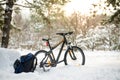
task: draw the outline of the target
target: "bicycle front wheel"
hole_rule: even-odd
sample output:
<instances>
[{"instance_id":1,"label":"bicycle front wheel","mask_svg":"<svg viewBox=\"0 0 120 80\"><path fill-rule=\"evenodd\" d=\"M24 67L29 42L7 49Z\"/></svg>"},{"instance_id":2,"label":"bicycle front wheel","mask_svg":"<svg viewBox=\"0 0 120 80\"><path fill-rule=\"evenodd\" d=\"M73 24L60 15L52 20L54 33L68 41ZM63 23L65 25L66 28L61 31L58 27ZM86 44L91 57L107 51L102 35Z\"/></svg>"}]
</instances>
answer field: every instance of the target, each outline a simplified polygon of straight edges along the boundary
<instances>
[{"instance_id":1,"label":"bicycle front wheel","mask_svg":"<svg viewBox=\"0 0 120 80\"><path fill-rule=\"evenodd\" d=\"M65 65L73 65L80 66L85 64L85 57L84 53L82 49L76 46L72 46L70 49L69 47L65 54Z\"/></svg>"},{"instance_id":2,"label":"bicycle front wheel","mask_svg":"<svg viewBox=\"0 0 120 80\"><path fill-rule=\"evenodd\" d=\"M38 68L39 66L41 70L42 67L43 71L47 71L50 70L51 66L50 63L51 65L51 56L47 54L48 52L44 50L41 50L37 52L36 51L35 55L37 58Z\"/></svg>"}]
</instances>

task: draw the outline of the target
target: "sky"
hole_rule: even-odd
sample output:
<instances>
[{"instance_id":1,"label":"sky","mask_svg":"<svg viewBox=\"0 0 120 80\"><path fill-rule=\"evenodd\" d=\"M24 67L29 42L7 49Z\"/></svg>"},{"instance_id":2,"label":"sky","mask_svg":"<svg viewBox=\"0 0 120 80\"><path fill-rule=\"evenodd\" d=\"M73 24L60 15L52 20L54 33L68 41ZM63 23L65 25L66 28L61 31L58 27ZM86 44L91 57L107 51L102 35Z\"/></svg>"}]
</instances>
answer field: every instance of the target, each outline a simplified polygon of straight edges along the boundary
<instances>
[{"instance_id":1,"label":"sky","mask_svg":"<svg viewBox=\"0 0 120 80\"><path fill-rule=\"evenodd\" d=\"M97 4L101 2L103 5L104 7L103 1L106 1L104 0L71 0L71 2L67 3L64 8L65 11L67 15L69 15L75 11L78 11L82 13L80 14L87 14L91 11L89 10L93 8L92 4ZM99 10L99 13L103 12L101 11L103 10Z\"/></svg>"},{"instance_id":2,"label":"sky","mask_svg":"<svg viewBox=\"0 0 120 80\"><path fill-rule=\"evenodd\" d=\"M102 6L106 6L103 4L104 3L102 2L106 0L70 0L71 1L67 3L63 8L63 9L65 12L65 14L69 16L70 15L74 12L81 12L79 13L89 15L90 11L90 9L94 9L93 8L92 4L97 4L101 2ZM22 13L24 14L28 13L26 14L29 14L28 10L30 9L24 8L23 10L22 8ZM17 4L18 3L20 4L24 3L24 0L18 0ZM98 10L97 8L98 12L98 13L102 13L104 11L99 9L100 10ZM30 1L31 1L32 0L30 0Z\"/></svg>"}]
</instances>

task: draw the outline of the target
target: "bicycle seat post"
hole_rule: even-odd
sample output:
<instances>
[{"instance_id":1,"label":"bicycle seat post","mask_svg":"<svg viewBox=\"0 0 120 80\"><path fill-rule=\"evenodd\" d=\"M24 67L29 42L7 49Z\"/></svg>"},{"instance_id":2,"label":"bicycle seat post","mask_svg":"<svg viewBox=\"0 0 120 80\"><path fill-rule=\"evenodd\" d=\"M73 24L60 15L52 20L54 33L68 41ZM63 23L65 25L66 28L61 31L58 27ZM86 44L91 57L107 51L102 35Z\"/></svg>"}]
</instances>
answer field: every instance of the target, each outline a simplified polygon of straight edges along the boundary
<instances>
[{"instance_id":1,"label":"bicycle seat post","mask_svg":"<svg viewBox=\"0 0 120 80\"><path fill-rule=\"evenodd\" d=\"M46 47L47 45L50 49L51 50L52 49L50 44L49 40L52 40L50 38L48 39L43 39L45 38L41 39L46 42Z\"/></svg>"}]
</instances>

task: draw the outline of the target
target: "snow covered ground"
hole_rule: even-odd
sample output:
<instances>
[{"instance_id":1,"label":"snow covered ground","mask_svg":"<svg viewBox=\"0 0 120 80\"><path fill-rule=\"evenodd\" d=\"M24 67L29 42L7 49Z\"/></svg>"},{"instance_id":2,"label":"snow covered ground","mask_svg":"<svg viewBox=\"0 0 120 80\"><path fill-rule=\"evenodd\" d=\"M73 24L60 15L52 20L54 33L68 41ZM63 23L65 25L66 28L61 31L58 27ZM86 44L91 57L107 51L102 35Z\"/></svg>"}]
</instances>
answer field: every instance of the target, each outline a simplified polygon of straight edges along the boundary
<instances>
[{"instance_id":1,"label":"snow covered ground","mask_svg":"<svg viewBox=\"0 0 120 80\"><path fill-rule=\"evenodd\" d=\"M66 66L61 64L56 67L52 68L51 69L50 71L46 72L44 72L38 68L36 69L34 73L30 72L31 73L24 73L24 72L20 74L14 74L13 64L16 59L21 55L26 54L30 52L35 53L34 51L30 51L20 50L21 49L17 50L6 49L0 48L0 80L120 80L120 52L118 51L93 51L95 52L89 51L84 51L86 58L86 62L85 66L69 66L71 65Z\"/></svg>"}]
</instances>

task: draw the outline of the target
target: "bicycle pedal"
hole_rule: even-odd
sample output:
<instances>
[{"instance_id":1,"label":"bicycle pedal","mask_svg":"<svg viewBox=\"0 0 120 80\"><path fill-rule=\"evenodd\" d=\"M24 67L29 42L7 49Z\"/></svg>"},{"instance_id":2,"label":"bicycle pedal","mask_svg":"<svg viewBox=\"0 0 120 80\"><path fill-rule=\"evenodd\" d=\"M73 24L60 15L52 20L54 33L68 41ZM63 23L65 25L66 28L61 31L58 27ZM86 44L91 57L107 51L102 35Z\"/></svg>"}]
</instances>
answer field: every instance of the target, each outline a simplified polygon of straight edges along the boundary
<instances>
[{"instance_id":1,"label":"bicycle pedal","mask_svg":"<svg viewBox=\"0 0 120 80\"><path fill-rule=\"evenodd\" d=\"M55 67L56 67L56 64L53 64L50 66Z\"/></svg>"}]
</instances>

